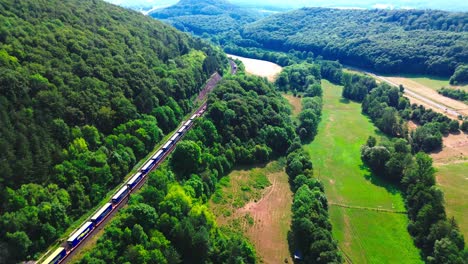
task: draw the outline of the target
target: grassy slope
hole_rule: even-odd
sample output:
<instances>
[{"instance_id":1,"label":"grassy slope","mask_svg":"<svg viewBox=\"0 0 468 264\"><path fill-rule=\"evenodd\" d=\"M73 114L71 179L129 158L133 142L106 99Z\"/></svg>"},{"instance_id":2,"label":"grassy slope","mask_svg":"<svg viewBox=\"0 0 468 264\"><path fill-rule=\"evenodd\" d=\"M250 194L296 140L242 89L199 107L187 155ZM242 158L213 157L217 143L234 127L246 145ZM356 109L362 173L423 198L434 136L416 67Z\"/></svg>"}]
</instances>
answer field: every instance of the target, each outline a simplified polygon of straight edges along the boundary
<instances>
[{"instance_id":1,"label":"grassy slope","mask_svg":"<svg viewBox=\"0 0 468 264\"><path fill-rule=\"evenodd\" d=\"M466 241L468 237L468 197L467 193L468 187L468 179L467 175L468 163L451 164L437 167L437 180L438 184L443 190L446 202L446 208L448 216L450 217L454 216L457 221Z\"/></svg>"},{"instance_id":2,"label":"grassy slope","mask_svg":"<svg viewBox=\"0 0 468 264\"><path fill-rule=\"evenodd\" d=\"M275 161L264 167L251 167L235 170L221 180L216 192L211 199L209 203L210 210L215 214L218 224L245 234L254 245L258 256L265 263L282 263L287 258L290 264L292 261L289 256L287 236L291 222L291 215L292 193L289 187L288 177L284 171L284 162Z\"/></svg>"},{"instance_id":3,"label":"grassy slope","mask_svg":"<svg viewBox=\"0 0 468 264\"><path fill-rule=\"evenodd\" d=\"M329 202L339 203L348 205L396 210L405 210L402 195L392 187L373 178L363 166L360 156L360 147L366 140L369 135L376 135L376 129L370 121L360 113L361 109L359 104L345 101L341 98L341 88L324 80L324 105L322 121L319 127L319 133L314 141L305 147L310 153L316 174L324 183ZM406 229L408 219L405 215L343 208L335 206L330 206L330 214L335 238L338 239L340 247L351 260L356 263L421 263L418 251Z\"/></svg>"}]
</instances>

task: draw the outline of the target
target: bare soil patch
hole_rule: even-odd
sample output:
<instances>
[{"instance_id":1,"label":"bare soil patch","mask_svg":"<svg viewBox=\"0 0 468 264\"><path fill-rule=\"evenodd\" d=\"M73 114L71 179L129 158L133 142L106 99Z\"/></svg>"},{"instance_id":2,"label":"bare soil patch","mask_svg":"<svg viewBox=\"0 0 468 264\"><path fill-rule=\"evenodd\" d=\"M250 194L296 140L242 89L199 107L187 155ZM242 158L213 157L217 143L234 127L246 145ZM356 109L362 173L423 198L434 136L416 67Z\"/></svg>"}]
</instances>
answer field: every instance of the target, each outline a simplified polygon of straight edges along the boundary
<instances>
[{"instance_id":1,"label":"bare soil patch","mask_svg":"<svg viewBox=\"0 0 468 264\"><path fill-rule=\"evenodd\" d=\"M442 150L431 153L431 156L436 166L466 162L468 162L468 134L461 132L458 134L450 134L443 137L443 146ZM416 129L419 125L412 121L408 121L408 127L411 132Z\"/></svg>"},{"instance_id":2,"label":"bare soil patch","mask_svg":"<svg viewBox=\"0 0 468 264\"><path fill-rule=\"evenodd\" d=\"M459 163L468 161L468 134L462 133L455 135L451 134L443 138L443 147L442 151L436 152L431 154L435 164L438 165Z\"/></svg>"},{"instance_id":3,"label":"bare soil patch","mask_svg":"<svg viewBox=\"0 0 468 264\"><path fill-rule=\"evenodd\" d=\"M227 54L229 58L238 59L244 63L246 72L255 75L262 77L266 77L270 82L274 82L276 79L278 75L282 70L282 67L274 63L266 61L254 59L247 58L233 55Z\"/></svg>"},{"instance_id":4,"label":"bare soil patch","mask_svg":"<svg viewBox=\"0 0 468 264\"><path fill-rule=\"evenodd\" d=\"M260 196L253 193L250 201L245 204L241 207L227 203L223 205L217 204L210 202L210 206L216 214L218 224L242 231L250 240L255 246L258 255L263 263L284 263L286 259L289 263L293 263L289 252L287 236L291 222L291 208L293 195L290 189L287 175L281 167L280 170L271 170L270 164L265 168L267 177L271 185L263 189ZM236 191L239 181L245 182L249 174L248 170L239 173L236 171L230 174L230 187L223 187L223 194L227 197L231 197L232 201L236 200L236 196L242 195L242 190Z\"/></svg>"},{"instance_id":5,"label":"bare soil patch","mask_svg":"<svg viewBox=\"0 0 468 264\"><path fill-rule=\"evenodd\" d=\"M292 108L292 113L294 117L298 116L302 110L302 98L293 96L294 95L288 94L283 94L283 97L287 99Z\"/></svg>"}]
</instances>

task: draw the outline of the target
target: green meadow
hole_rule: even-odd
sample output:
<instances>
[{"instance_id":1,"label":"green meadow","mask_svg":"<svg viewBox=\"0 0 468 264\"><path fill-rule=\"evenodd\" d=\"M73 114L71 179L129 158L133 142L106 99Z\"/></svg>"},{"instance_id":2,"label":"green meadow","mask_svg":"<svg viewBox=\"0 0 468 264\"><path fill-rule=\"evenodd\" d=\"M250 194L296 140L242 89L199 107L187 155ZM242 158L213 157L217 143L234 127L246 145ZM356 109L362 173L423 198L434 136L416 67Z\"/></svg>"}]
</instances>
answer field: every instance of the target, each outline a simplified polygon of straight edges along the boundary
<instances>
[{"instance_id":1,"label":"green meadow","mask_svg":"<svg viewBox=\"0 0 468 264\"><path fill-rule=\"evenodd\" d=\"M405 214L371 211L352 207L361 207L399 211L405 211L403 197L399 190L392 185L375 178L363 165L360 156L360 148L370 135L381 137L374 126L367 117L361 114L361 105L341 98L342 87L334 85L324 79L322 83L324 90L324 104L322 120L319 126L318 134L313 142L305 146L306 150L310 153L314 168L314 175L322 180L325 185L326 194L330 204L330 216L333 226L334 237L339 241L339 246L344 255L354 263L422 263L418 250L414 245L412 239L407 231L408 218ZM344 205L352 208L346 208L339 205Z\"/></svg>"},{"instance_id":2,"label":"green meadow","mask_svg":"<svg viewBox=\"0 0 468 264\"><path fill-rule=\"evenodd\" d=\"M461 231L464 235L466 242L468 237L468 197L467 193L468 187L468 173L467 175L468 165L467 161L462 163L450 164L437 167L437 184L443 189L447 213L448 217L455 217Z\"/></svg>"}]
</instances>

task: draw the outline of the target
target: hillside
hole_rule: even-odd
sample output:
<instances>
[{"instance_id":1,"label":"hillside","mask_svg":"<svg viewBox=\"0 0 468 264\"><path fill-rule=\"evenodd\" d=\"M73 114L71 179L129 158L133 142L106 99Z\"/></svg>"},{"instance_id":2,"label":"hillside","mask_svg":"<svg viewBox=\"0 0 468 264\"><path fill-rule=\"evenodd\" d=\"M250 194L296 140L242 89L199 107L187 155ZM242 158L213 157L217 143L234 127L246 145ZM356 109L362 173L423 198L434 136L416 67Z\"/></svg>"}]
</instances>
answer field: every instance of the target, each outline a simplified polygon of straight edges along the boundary
<instances>
[{"instance_id":1,"label":"hillside","mask_svg":"<svg viewBox=\"0 0 468 264\"><path fill-rule=\"evenodd\" d=\"M345 10L314 8L308 8L272 16L246 26L242 32L242 36L247 39L253 40L265 48L287 51L293 49L304 51L311 51L315 54L330 59L338 59L343 63L349 64L386 73L424 73L445 76L449 76L453 74L457 66L468 62L468 34L467 13L450 13L439 11L418 11L414 10L402 11L374 10Z\"/></svg>"},{"instance_id":2,"label":"hillside","mask_svg":"<svg viewBox=\"0 0 468 264\"><path fill-rule=\"evenodd\" d=\"M236 30L244 24L252 22L256 20L260 14L243 9L224 0L204 0L200 1L192 0L182 0L176 4L167 8L155 10L149 14L151 16L169 23L181 30L197 34L210 33L216 34L232 30Z\"/></svg>"},{"instance_id":3,"label":"hillside","mask_svg":"<svg viewBox=\"0 0 468 264\"><path fill-rule=\"evenodd\" d=\"M238 9L239 20L229 15L232 6L222 1L198 2L196 10L212 10L212 6L229 5L230 8L222 8L224 12L211 15L191 14L192 5L178 4L173 7L160 10L154 18L167 18L161 14L171 13L170 23L182 30L201 35L223 45L227 51L243 56L242 48L250 49L257 58L262 58L260 49L288 52L292 50L312 53L325 59L338 60L343 63L383 73L411 73L435 75L449 77L455 74L454 81L464 82L466 77L463 65L468 63L468 13L455 13L433 10L361 10L318 8L308 8L277 14L262 18L257 16L258 20L252 23L249 19L242 19L249 14L244 9Z\"/></svg>"},{"instance_id":4,"label":"hillside","mask_svg":"<svg viewBox=\"0 0 468 264\"><path fill-rule=\"evenodd\" d=\"M159 22L135 12L96 0L38 0L11 1L0 0L0 124L0 263L13 263L20 260L31 259L62 235L72 222L99 203L103 198L162 137L166 133L176 127L178 122L192 107L191 99L214 71L227 65L226 57L210 46Z\"/></svg>"}]
</instances>

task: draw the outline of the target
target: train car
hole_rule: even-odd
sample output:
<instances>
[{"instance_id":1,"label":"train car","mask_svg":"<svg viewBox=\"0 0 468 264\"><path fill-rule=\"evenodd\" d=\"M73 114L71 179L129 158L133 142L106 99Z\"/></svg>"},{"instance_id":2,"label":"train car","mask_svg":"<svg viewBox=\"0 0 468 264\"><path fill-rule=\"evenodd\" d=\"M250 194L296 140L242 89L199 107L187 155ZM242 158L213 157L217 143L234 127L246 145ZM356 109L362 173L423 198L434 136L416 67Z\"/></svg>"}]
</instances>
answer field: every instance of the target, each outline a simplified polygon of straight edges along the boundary
<instances>
[{"instance_id":1,"label":"train car","mask_svg":"<svg viewBox=\"0 0 468 264\"><path fill-rule=\"evenodd\" d=\"M68 244L70 248L74 248L76 246L93 230L94 226L93 222L86 222L84 225L67 240L67 244Z\"/></svg>"},{"instance_id":2,"label":"train car","mask_svg":"<svg viewBox=\"0 0 468 264\"><path fill-rule=\"evenodd\" d=\"M188 120L184 125L187 127L190 127L191 123L192 125L192 120Z\"/></svg>"},{"instance_id":3,"label":"train car","mask_svg":"<svg viewBox=\"0 0 468 264\"><path fill-rule=\"evenodd\" d=\"M127 185L132 191L136 185L143 179L143 174L140 172L136 173L127 183Z\"/></svg>"},{"instance_id":4,"label":"train car","mask_svg":"<svg viewBox=\"0 0 468 264\"><path fill-rule=\"evenodd\" d=\"M163 156L164 152L163 150L159 150L152 158L155 162L158 162Z\"/></svg>"},{"instance_id":5,"label":"train car","mask_svg":"<svg viewBox=\"0 0 468 264\"><path fill-rule=\"evenodd\" d=\"M191 115L193 116L189 119L193 121L196 117L197 119L197 114L193 114L195 115Z\"/></svg>"},{"instance_id":6,"label":"train car","mask_svg":"<svg viewBox=\"0 0 468 264\"><path fill-rule=\"evenodd\" d=\"M167 143L166 141L166 144L162 147L163 151L167 151L172 145L173 143L170 139Z\"/></svg>"},{"instance_id":7,"label":"train car","mask_svg":"<svg viewBox=\"0 0 468 264\"><path fill-rule=\"evenodd\" d=\"M185 131L187 127L185 125L181 127L177 132L181 134L184 132L185 132Z\"/></svg>"},{"instance_id":8,"label":"train car","mask_svg":"<svg viewBox=\"0 0 468 264\"><path fill-rule=\"evenodd\" d=\"M112 203L115 204L119 203L122 199L129 191L129 190L126 184L125 186L120 189L112 198Z\"/></svg>"},{"instance_id":9,"label":"train car","mask_svg":"<svg viewBox=\"0 0 468 264\"><path fill-rule=\"evenodd\" d=\"M148 173L154 166L157 163L153 160L151 159L147 161L143 167L142 166L141 172L144 174Z\"/></svg>"},{"instance_id":10,"label":"train car","mask_svg":"<svg viewBox=\"0 0 468 264\"><path fill-rule=\"evenodd\" d=\"M60 247L43 262L41 263L46 264L57 264L61 262L65 257L67 254L67 253L65 249L66 248Z\"/></svg>"},{"instance_id":11,"label":"train car","mask_svg":"<svg viewBox=\"0 0 468 264\"><path fill-rule=\"evenodd\" d=\"M91 220L94 224L96 227L112 210L112 203L106 203L97 213L92 216Z\"/></svg>"},{"instance_id":12,"label":"train car","mask_svg":"<svg viewBox=\"0 0 468 264\"><path fill-rule=\"evenodd\" d=\"M176 142L180 136L181 134L178 132L176 132L170 139L171 141Z\"/></svg>"}]
</instances>

